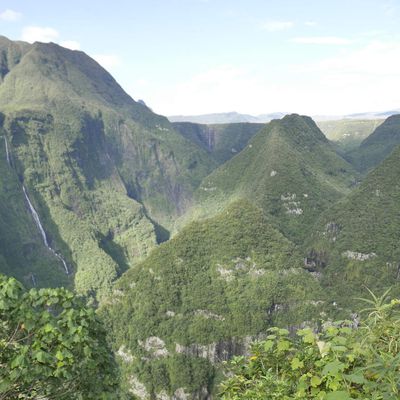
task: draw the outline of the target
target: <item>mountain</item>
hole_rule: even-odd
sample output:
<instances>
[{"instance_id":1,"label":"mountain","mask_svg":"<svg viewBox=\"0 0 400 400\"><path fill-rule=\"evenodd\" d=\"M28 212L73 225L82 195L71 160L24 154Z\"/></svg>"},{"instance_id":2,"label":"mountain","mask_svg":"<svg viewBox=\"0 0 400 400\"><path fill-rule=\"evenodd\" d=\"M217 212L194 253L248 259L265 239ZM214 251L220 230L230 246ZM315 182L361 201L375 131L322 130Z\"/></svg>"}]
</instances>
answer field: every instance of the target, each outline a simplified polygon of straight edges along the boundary
<instances>
[{"instance_id":1,"label":"mountain","mask_svg":"<svg viewBox=\"0 0 400 400\"><path fill-rule=\"evenodd\" d=\"M182 134L186 138L205 149L219 165L230 159L244 148L253 136L264 127L264 124L250 123L217 124L211 125L197 124L189 122L174 122L172 124L175 130Z\"/></svg>"},{"instance_id":2,"label":"mountain","mask_svg":"<svg viewBox=\"0 0 400 400\"><path fill-rule=\"evenodd\" d=\"M286 114L278 112L275 113L263 114L256 116L246 114L242 114L235 112L228 112L226 113L218 113L198 115L186 116L182 115L170 116L167 118L172 122L189 122L201 124L219 124L242 123L265 123L270 121L273 119L281 118Z\"/></svg>"},{"instance_id":3,"label":"mountain","mask_svg":"<svg viewBox=\"0 0 400 400\"><path fill-rule=\"evenodd\" d=\"M121 366L126 388L141 398L190 398L205 399L216 390L216 384L221 377L221 362L230 358L235 354L244 354L251 339L263 334L273 324L292 327L321 312L319 284L313 275L303 269L301 256L296 252L295 246L274 228L262 210L245 201L239 201L232 204L222 213L210 219L190 224L173 238L152 251L147 259L123 275L118 281L110 298L101 305L100 314L105 322L119 362Z\"/></svg>"},{"instance_id":4,"label":"mountain","mask_svg":"<svg viewBox=\"0 0 400 400\"><path fill-rule=\"evenodd\" d=\"M391 116L385 120L382 124L375 129L373 133L362 141L359 147L345 154L346 159L354 165L360 172L367 172L384 160L400 142L400 114Z\"/></svg>"},{"instance_id":5,"label":"mountain","mask_svg":"<svg viewBox=\"0 0 400 400\"><path fill-rule=\"evenodd\" d=\"M316 122L318 126L328 139L334 142L338 145L342 155L349 151L358 147L364 139L366 139L379 125L383 123L384 119L367 119L363 120L353 119L341 119L339 120L334 120L318 121Z\"/></svg>"},{"instance_id":6,"label":"mountain","mask_svg":"<svg viewBox=\"0 0 400 400\"><path fill-rule=\"evenodd\" d=\"M333 287L333 292L328 296L337 302L339 307L354 305L357 301L357 297L365 297L365 286L379 294L388 288L392 286L392 296L400 296L400 290L399 282L400 276L400 253L398 242L400 235L400 187L398 183L398 179L400 172L400 149L398 145L390 156L386 159L375 169L370 172L359 186L347 196L321 215L320 219L315 226L312 234L307 242L306 264L310 268L322 274L324 278L321 284L328 289Z\"/></svg>"},{"instance_id":7,"label":"mountain","mask_svg":"<svg viewBox=\"0 0 400 400\"><path fill-rule=\"evenodd\" d=\"M335 152L335 148L323 135L311 118L294 114L285 117L281 120L273 120L254 136L242 151L210 174L196 191L195 204L181 219L180 223L215 214L223 210L229 203L239 199L246 199L260 207L269 215L277 228L287 237L297 243L301 242L308 234L313 224L320 213L349 192L356 179L356 174L351 166Z\"/></svg>"},{"instance_id":8,"label":"mountain","mask_svg":"<svg viewBox=\"0 0 400 400\"><path fill-rule=\"evenodd\" d=\"M133 101L103 68L83 52L69 50L54 44L12 42L2 36L0 45L2 80L0 84L0 108L2 133L7 140L14 173L10 175L15 188L20 188L20 198L24 200L23 185L43 227L47 241L53 251L64 258L71 271L70 278L79 293L88 294L107 290L118 275L145 257L151 248L168 237L168 230L175 218L182 213L191 201L193 191L216 164L209 154L175 131L167 119L154 113L144 105ZM9 266L15 275L19 274L17 267ZM43 286L45 282L38 279L37 285ZM64 282L64 277L52 282ZM25 200L25 214L29 206Z\"/></svg>"}]
</instances>

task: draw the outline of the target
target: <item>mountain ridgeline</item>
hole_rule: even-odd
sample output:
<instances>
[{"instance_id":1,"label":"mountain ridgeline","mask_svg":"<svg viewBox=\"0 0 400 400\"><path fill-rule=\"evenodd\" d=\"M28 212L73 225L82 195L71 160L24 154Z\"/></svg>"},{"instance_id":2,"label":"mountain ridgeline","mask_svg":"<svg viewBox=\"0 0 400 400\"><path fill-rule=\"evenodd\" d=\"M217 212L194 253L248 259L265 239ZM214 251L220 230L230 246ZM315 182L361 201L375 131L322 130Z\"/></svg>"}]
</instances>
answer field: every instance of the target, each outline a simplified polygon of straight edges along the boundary
<instances>
[{"instance_id":1,"label":"mountain ridgeline","mask_svg":"<svg viewBox=\"0 0 400 400\"><path fill-rule=\"evenodd\" d=\"M226 205L238 199L247 199L261 208L270 215L275 226L286 236L297 243L302 241L308 234L317 216L324 210L351 190L357 178L357 174L351 165L335 152L335 148L326 138L310 118L294 114L285 117L281 120L275 120L268 124L254 136L240 153L222 165L205 178L195 194L196 204L182 217L183 222L213 215L223 210Z\"/></svg>"},{"instance_id":2,"label":"mountain ridgeline","mask_svg":"<svg viewBox=\"0 0 400 400\"><path fill-rule=\"evenodd\" d=\"M340 318L357 320L354 310L359 309L364 286L380 291L393 286L393 295L400 295L400 253L398 248L400 204L400 115L391 116L366 137L379 121L343 123L324 127L338 135L336 144L328 140L311 118L294 114L263 124L249 123L204 124L170 121L128 96L109 73L83 52L67 50L55 44L14 42L0 36L0 186L0 272L18 278L28 287L70 287L96 309L105 326L120 370L121 390L129 398L172 400L207 400L217 397L218 384L223 377L222 363L235 355L247 354L251 340L264 338L269 327L276 325L293 331L306 325L317 329L320 319Z\"/></svg>"},{"instance_id":3,"label":"mountain ridgeline","mask_svg":"<svg viewBox=\"0 0 400 400\"><path fill-rule=\"evenodd\" d=\"M147 107L132 100L106 71L84 53L65 49L55 44L36 43L32 45L1 39L2 82L0 86L0 106L2 135L7 142L12 169L4 178L6 184L14 187L15 196L20 193L18 214L27 218L23 202L22 183L26 188L32 203L39 215L49 241L55 250L64 256L72 271L70 280L78 292L86 294L108 289L115 278L130 266L145 257L151 248L168 237L168 229L175 217L183 212L198 184L212 169L214 162L207 153L176 132L166 118L154 114ZM29 260L39 258L46 249L26 236L22 241ZM51 281L37 274L37 284L56 286L65 281L64 272L56 270ZM27 284L33 271L29 272L27 265L24 270L15 269L13 273ZM50 253L47 257L58 263L57 257ZM5 243L11 240L5 228ZM3 141L4 159L6 155Z\"/></svg>"}]
</instances>

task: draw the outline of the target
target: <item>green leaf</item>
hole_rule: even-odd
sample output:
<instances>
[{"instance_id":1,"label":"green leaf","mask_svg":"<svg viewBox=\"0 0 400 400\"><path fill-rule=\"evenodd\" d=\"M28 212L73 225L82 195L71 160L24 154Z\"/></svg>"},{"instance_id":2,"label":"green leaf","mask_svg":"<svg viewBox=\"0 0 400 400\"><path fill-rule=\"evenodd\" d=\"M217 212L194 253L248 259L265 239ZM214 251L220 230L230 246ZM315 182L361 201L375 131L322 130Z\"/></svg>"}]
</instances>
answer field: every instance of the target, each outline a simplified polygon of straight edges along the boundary
<instances>
[{"instance_id":1,"label":"green leaf","mask_svg":"<svg viewBox=\"0 0 400 400\"><path fill-rule=\"evenodd\" d=\"M266 352L267 352L273 347L274 343L274 341L272 340L268 340L264 342L263 347Z\"/></svg>"},{"instance_id":2,"label":"green leaf","mask_svg":"<svg viewBox=\"0 0 400 400\"><path fill-rule=\"evenodd\" d=\"M337 360L335 360L325 365L322 372L323 375L334 375L343 370L345 366L346 365Z\"/></svg>"},{"instance_id":3,"label":"green leaf","mask_svg":"<svg viewBox=\"0 0 400 400\"><path fill-rule=\"evenodd\" d=\"M351 398L347 391L336 391L334 392L328 393L326 396L326 400L351 400Z\"/></svg>"},{"instance_id":4,"label":"green leaf","mask_svg":"<svg viewBox=\"0 0 400 400\"><path fill-rule=\"evenodd\" d=\"M353 383L359 384L363 384L367 382L367 381L364 377L362 373L357 373L359 374L344 375L344 377L348 380Z\"/></svg>"},{"instance_id":5,"label":"green leaf","mask_svg":"<svg viewBox=\"0 0 400 400\"><path fill-rule=\"evenodd\" d=\"M286 340L281 340L283 341L279 341L277 345L277 350L280 351L285 351L289 349L290 347L290 342Z\"/></svg>"},{"instance_id":6,"label":"green leaf","mask_svg":"<svg viewBox=\"0 0 400 400\"><path fill-rule=\"evenodd\" d=\"M304 362L299 360L296 356L295 358L292 359L291 364L292 370L296 370L304 367Z\"/></svg>"},{"instance_id":7,"label":"green leaf","mask_svg":"<svg viewBox=\"0 0 400 400\"><path fill-rule=\"evenodd\" d=\"M47 359L47 355L46 354L44 351L39 351L35 354L35 358L41 363L45 363Z\"/></svg>"},{"instance_id":8,"label":"green leaf","mask_svg":"<svg viewBox=\"0 0 400 400\"><path fill-rule=\"evenodd\" d=\"M310 381L311 386L313 387L317 387L321 384L322 380L321 378L317 376L313 376Z\"/></svg>"}]
</instances>

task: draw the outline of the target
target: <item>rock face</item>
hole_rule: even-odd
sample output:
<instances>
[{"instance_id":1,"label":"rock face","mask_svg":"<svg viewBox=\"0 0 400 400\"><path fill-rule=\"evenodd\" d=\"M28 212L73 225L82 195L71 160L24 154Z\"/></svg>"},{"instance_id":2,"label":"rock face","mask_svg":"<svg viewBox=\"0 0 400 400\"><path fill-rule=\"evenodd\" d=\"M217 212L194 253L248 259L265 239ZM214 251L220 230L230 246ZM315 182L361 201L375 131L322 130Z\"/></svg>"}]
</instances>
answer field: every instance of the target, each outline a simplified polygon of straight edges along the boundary
<instances>
[{"instance_id":1,"label":"rock face","mask_svg":"<svg viewBox=\"0 0 400 400\"><path fill-rule=\"evenodd\" d=\"M142 346L151 356L155 358L166 357L169 353L165 346L165 342L161 339L158 337L153 336L148 338L143 342L144 341L139 341L140 346Z\"/></svg>"},{"instance_id":2,"label":"rock face","mask_svg":"<svg viewBox=\"0 0 400 400\"><path fill-rule=\"evenodd\" d=\"M352 260L363 261L365 261L375 257L377 257L378 256L374 253L370 253L366 254L358 252L348 250L343 253L342 252L342 256Z\"/></svg>"},{"instance_id":3,"label":"rock face","mask_svg":"<svg viewBox=\"0 0 400 400\"><path fill-rule=\"evenodd\" d=\"M261 340L265 335L259 335L257 336L247 336L243 338L233 338L229 340L213 343L206 345L193 344L188 346L184 346L177 343L174 351L179 354L183 354L187 356L204 358L208 360L213 364L217 364L229 360L234 356L240 355L249 356L250 344L256 340Z\"/></svg>"}]
</instances>

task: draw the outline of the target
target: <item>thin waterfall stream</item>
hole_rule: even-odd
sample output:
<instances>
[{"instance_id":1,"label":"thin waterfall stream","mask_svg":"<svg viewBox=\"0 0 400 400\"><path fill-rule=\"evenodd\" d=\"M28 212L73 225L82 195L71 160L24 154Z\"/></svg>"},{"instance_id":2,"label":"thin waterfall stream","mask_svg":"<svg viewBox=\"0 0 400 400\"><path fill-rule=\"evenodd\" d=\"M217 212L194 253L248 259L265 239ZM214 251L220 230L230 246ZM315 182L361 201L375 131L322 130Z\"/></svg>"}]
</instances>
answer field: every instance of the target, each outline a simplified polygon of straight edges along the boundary
<instances>
[{"instance_id":1,"label":"thin waterfall stream","mask_svg":"<svg viewBox=\"0 0 400 400\"><path fill-rule=\"evenodd\" d=\"M47 236L42 225L38 214L31 202L27 193L26 189L24 185L22 185L24 195L29 207L30 211L39 230L41 234L43 242L48 249L62 262L65 271L68 276L69 274L69 270L65 260L64 260L62 256L55 251L49 244L47 237Z\"/></svg>"},{"instance_id":2,"label":"thin waterfall stream","mask_svg":"<svg viewBox=\"0 0 400 400\"><path fill-rule=\"evenodd\" d=\"M30 212L41 235L43 242L47 249L51 251L62 263L66 274L69 275L69 270L66 262L62 256L53 249L50 245L48 241L47 236L40 220L40 218L32 203L31 202L25 187L26 186L22 185L23 192L26 200L28 204ZM11 162L8 144L6 136L4 135L6 153L7 163L11 168ZM32 280L34 279L32 276Z\"/></svg>"},{"instance_id":3,"label":"thin waterfall stream","mask_svg":"<svg viewBox=\"0 0 400 400\"><path fill-rule=\"evenodd\" d=\"M5 135L4 136L5 144L6 154L7 162L10 167L11 167L11 163L9 151L7 139Z\"/></svg>"}]
</instances>

